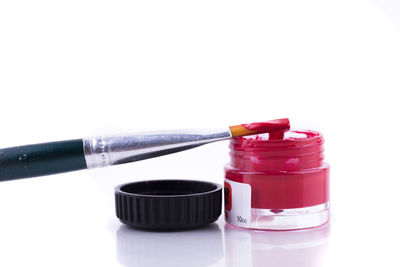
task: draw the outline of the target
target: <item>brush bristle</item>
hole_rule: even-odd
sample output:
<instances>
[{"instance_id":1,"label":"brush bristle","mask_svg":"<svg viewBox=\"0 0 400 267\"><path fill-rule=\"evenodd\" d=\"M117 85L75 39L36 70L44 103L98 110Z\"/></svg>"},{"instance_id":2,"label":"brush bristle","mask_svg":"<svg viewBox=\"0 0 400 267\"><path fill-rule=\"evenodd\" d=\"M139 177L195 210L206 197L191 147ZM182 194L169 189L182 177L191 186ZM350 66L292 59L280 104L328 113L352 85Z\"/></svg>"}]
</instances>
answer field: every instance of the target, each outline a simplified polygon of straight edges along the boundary
<instances>
[{"instance_id":1,"label":"brush bristle","mask_svg":"<svg viewBox=\"0 0 400 267\"><path fill-rule=\"evenodd\" d=\"M280 119L263 122L254 123L237 125L229 127L231 132L232 137L238 137L242 136L258 134L267 133L272 133L276 134L280 132L284 132L290 129L290 124L289 119L285 118L284 119ZM283 136L283 134L278 134L279 136Z\"/></svg>"},{"instance_id":2,"label":"brush bristle","mask_svg":"<svg viewBox=\"0 0 400 267\"><path fill-rule=\"evenodd\" d=\"M232 135L232 137L238 137L242 136L251 135L257 133L254 131L250 130L242 125L234 125L236 126L231 126L229 127Z\"/></svg>"}]
</instances>

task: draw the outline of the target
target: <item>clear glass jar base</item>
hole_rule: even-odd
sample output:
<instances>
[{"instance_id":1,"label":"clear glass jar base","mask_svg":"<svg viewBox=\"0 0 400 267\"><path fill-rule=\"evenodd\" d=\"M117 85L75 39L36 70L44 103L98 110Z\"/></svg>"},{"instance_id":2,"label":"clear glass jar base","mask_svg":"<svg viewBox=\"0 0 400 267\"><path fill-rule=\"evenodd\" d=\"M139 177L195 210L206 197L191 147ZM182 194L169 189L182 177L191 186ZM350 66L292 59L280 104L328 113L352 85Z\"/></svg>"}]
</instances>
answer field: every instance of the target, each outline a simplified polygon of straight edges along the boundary
<instances>
[{"instance_id":1,"label":"clear glass jar base","mask_svg":"<svg viewBox=\"0 0 400 267\"><path fill-rule=\"evenodd\" d=\"M309 207L293 209L282 209L278 210L264 209L251 209L251 221L249 228L255 229L270 230L290 230L310 228L319 226L324 224L328 222L330 217L329 206L329 202L326 203Z\"/></svg>"}]
</instances>

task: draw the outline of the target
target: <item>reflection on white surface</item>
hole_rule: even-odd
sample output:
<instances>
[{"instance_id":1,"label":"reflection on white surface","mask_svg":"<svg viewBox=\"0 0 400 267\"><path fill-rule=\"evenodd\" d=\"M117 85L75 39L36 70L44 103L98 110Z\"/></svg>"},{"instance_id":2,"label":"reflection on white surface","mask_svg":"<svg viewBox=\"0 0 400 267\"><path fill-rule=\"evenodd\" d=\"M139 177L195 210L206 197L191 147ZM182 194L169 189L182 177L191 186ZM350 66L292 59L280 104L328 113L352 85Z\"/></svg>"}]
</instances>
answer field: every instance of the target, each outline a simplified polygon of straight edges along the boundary
<instances>
[{"instance_id":1,"label":"reflection on white surface","mask_svg":"<svg viewBox=\"0 0 400 267\"><path fill-rule=\"evenodd\" d=\"M142 267L157 266L185 267L208 266L222 258L223 254L222 234L217 224L212 224L206 227L192 230L175 232L153 232L133 229L124 225L120 226L116 234L117 248L117 256L119 263L125 266L138 266Z\"/></svg>"},{"instance_id":2,"label":"reflection on white surface","mask_svg":"<svg viewBox=\"0 0 400 267\"><path fill-rule=\"evenodd\" d=\"M226 267L238 267L247 266L257 267L266 266L273 267L277 266L282 267L311 267L322 266L322 260L329 234L329 224L319 227L305 230L289 231L260 231L244 229L239 228L226 224L225 228L226 260Z\"/></svg>"}]
</instances>

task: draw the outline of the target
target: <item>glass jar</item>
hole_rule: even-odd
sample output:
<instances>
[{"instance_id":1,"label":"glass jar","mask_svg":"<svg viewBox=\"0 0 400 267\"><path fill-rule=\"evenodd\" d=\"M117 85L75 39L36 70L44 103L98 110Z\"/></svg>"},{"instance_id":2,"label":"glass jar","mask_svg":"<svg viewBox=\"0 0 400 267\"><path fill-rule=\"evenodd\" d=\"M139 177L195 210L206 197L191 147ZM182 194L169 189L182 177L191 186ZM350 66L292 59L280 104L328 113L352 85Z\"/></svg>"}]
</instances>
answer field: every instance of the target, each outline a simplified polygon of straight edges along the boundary
<instances>
[{"instance_id":1,"label":"glass jar","mask_svg":"<svg viewBox=\"0 0 400 267\"><path fill-rule=\"evenodd\" d=\"M323 138L321 134L314 131L306 130L304 131L294 131L286 132L282 139L269 138L268 134L246 137L232 138L230 144L230 162L225 168L225 213L226 221L233 225L246 228L276 230L285 230L309 228L319 226L329 221L329 165L323 161Z\"/></svg>"}]
</instances>

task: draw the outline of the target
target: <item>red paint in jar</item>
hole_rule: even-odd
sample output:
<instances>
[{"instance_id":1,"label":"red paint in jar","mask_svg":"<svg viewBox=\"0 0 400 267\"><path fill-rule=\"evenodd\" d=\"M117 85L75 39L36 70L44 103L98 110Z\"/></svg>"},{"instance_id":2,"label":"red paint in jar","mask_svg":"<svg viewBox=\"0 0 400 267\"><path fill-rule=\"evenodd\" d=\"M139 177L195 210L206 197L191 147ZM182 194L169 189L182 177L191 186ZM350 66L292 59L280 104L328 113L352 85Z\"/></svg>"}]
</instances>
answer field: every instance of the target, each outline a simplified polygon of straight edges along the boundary
<instances>
[{"instance_id":1,"label":"red paint in jar","mask_svg":"<svg viewBox=\"0 0 400 267\"><path fill-rule=\"evenodd\" d=\"M329 167L323 160L323 137L319 132L303 131L280 132L267 135L233 138L230 143L230 162L225 169L225 177L231 188L232 205L229 217L229 223L239 226L249 228L280 230L307 228L320 225L328 221L329 217Z\"/></svg>"}]
</instances>

